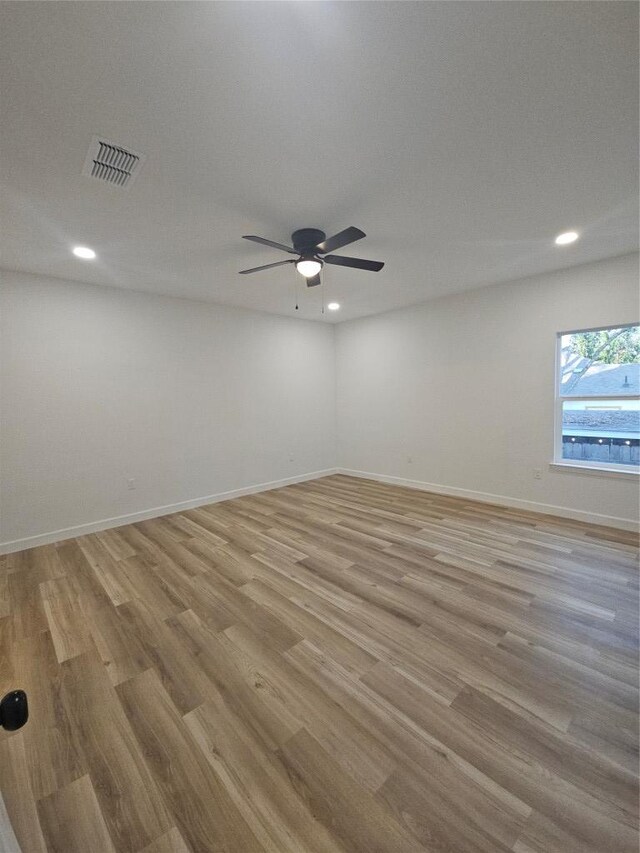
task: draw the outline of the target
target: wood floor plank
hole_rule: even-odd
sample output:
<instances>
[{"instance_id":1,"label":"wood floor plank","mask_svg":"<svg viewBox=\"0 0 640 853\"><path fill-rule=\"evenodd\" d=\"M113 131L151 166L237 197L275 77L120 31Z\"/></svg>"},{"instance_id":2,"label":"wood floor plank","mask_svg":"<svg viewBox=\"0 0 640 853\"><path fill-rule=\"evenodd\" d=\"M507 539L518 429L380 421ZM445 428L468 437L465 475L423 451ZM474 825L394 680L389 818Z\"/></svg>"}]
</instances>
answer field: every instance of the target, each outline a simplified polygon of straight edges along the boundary
<instances>
[{"instance_id":1,"label":"wood floor plank","mask_svg":"<svg viewBox=\"0 0 640 853\"><path fill-rule=\"evenodd\" d=\"M110 605L111 601L108 595L76 540L66 540L57 547L57 553L65 572L65 576L73 586L77 602L83 614L91 621L93 612Z\"/></svg>"},{"instance_id":2,"label":"wood floor plank","mask_svg":"<svg viewBox=\"0 0 640 853\"><path fill-rule=\"evenodd\" d=\"M111 681L114 686L152 667L152 660L145 652L144 645L127 625L117 608L108 604L92 613L89 629L94 644Z\"/></svg>"},{"instance_id":3,"label":"wood floor plank","mask_svg":"<svg viewBox=\"0 0 640 853\"><path fill-rule=\"evenodd\" d=\"M73 584L67 577L61 577L40 584L40 591L51 636L55 649L58 662L66 660L88 650L88 625L80 608Z\"/></svg>"},{"instance_id":4,"label":"wood floor plank","mask_svg":"<svg viewBox=\"0 0 640 853\"><path fill-rule=\"evenodd\" d=\"M23 853L45 853L47 847L40 824L35 801L30 783L26 752L22 732L18 732L0 742L0 789L11 825L5 833L15 835ZM17 853L9 848L6 853Z\"/></svg>"},{"instance_id":5,"label":"wood floor plank","mask_svg":"<svg viewBox=\"0 0 640 853\"><path fill-rule=\"evenodd\" d=\"M73 724L72 736L82 751L108 831L118 851L137 851L172 826L172 821L127 716L122 707L97 652L93 651L61 663L63 683L62 692L64 703Z\"/></svg>"},{"instance_id":6,"label":"wood floor plank","mask_svg":"<svg viewBox=\"0 0 640 853\"><path fill-rule=\"evenodd\" d=\"M35 799L46 796L87 772L87 767L83 756L73 735L73 722L64 704L63 689L63 670L57 659L52 640L48 630L11 643L9 654L13 662L13 682L4 682L0 687L0 692L17 687L26 690L30 708L28 725L19 731L23 740L30 788Z\"/></svg>"},{"instance_id":7,"label":"wood floor plank","mask_svg":"<svg viewBox=\"0 0 640 853\"><path fill-rule=\"evenodd\" d=\"M428 849L455 851L460 849L477 853L496 853L509 851L517 838L517 828L513 829L502 838L498 836L496 820L492 820L487 831L483 831L476 806L471 800L462 796L463 791L449 788L447 793L443 793L441 786L435 785L433 781L404 770L393 773L377 793L375 797L389 807L400 823ZM456 795L452 796L452 790L456 790Z\"/></svg>"},{"instance_id":8,"label":"wood floor plank","mask_svg":"<svg viewBox=\"0 0 640 853\"><path fill-rule=\"evenodd\" d=\"M69 853L394 853L635 853L638 842L638 642L639 604L638 537L628 532L336 474L10 555L0 558L0 693L20 686L29 693L30 721L18 732L0 731L0 783L8 818L24 853L64 850Z\"/></svg>"},{"instance_id":9,"label":"wood floor plank","mask_svg":"<svg viewBox=\"0 0 640 853\"><path fill-rule=\"evenodd\" d=\"M115 848L108 830L89 776L85 775L38 802L38 810L48 849L54 853L85 853L91 849L101 853L115 853Z\"/></svg>"},{"instance_id":10,"label":"wood floor plank","mask_svg":"<svg viewBox=\"0 0 640 853\"><path fill-rule=\"evenodd\" d=\"M303 637L329 650L332 656L355 674L360 675L367 671L377 662L377 658L370 654L311 614L304 608L298 606L264 581L255 579L241 588L244 593L291 625Z\"/></svg>"},{"instance_id":11,"label":"wood floor plank","mask_svg":"<svg viewBox=\"0 0 640 853\"><path fill-rule=\"evenodd\" d=\"M489 851L494 843L508 843L519 835L531 809L425 731L403 712L371 690L361 681L354 681L347 671L321 651L305 641L287 653L287 658L313 679L349 714L358 720L396 759L397 768L377 791L376 796L385 800L412 833L424 834L443 849L467 849L466 837L481 840ZM426 801L427 823L410 816L407 801L395 797L396 781L419 787ZM465 826L460 825L461 809L465 815ZM456 798L451 798L450 791L456 791Z\"/></svg>"},{"instance_id":12,"label":"wood floor plank","mask_svg":"<svg viewBox=\"0 0 640 853\"><path fill-rule=\"evenodd\" d=\"M128 718L143 748L145 757L184 838L196 850L226 850L234 848L253 853L263 849L229 795L223 784L213 771L190 734L154 670L148 671L121 684L117 688Z\"/></svg>"},{"instance_id":13,"label":"wood floor plank","mask_svg":"<svg viewBox=\"0 0 640 853\"><path fill-rule=\"evenodd\" d=\"M176 826L148 845L138 853L191 853L190 849L186 844L180 832L177 827Z\"/></svg>"},{"instance_id":14,"label":"wood floor plank","mask_svg":"<svg viewBox=\"0 0 640 853\"><path fill-rule=\"evenodd\" d=\"M514 853L550 853L554 851L565 853L604 853L599 841L582 838L578 838L567 832L545 816L534 812L521 835L513 847Z\"/></svg>"},{"instance_id":15,"label":"wood floor plank","mask_svg":"<svg viewBox=\"0 0 640 853\"><path fill-rule=\"evenodd\" d=\"M77 543L110 601L115 606L130 600L132 591L123 585L121 575L116 561L95 533L76 539Z\"/></svg>"},{"instance_id":16,"label":"wood floor plank","mask_svg":"<svg viewBox=\"0 0 640 853\"><path fill-rule=\"evenodd\" d=\"M266 850L277 850L283 853L299 853L305 851L320 853L334 853L340 848L327 831L313 816L291 786L284 768L273 754L261 749L260 740L256 738L238 715L220 697L206 703L185 717L185 721L192 735L253 832Z\"/></svg>"},{"instance_id":17,"label":"wood floor plank","mask_svg":"<svg viewBox=\"0 0 640 853\"><path fill-rule=\"evenodd\" d=\"M163 621L140 600L119 606L118 611L127 631L133 635L146 656L152 663L161 680L181 714L186 713L201 704L207 697L209 682L198 661L194 659L174 629L172 622Z\"/></svg>"},{"instance_id":18,"label":"wood floor plank","mask_svg":"<svg viewBox=\"0 0 640 853\"><path fill-rule=\"evenodd\" d=\"M123 560L136 555L135 551L131 546L121 535L117 530L107 530L96 533L96 536L112 557L117 561Z\"/></svg>"},{"instance_id":19,"label":"wood floor plank","mask_svg":"<svg viewBox=\"0 0 640 853\"><path fill-rule=\"evenodd\" d=\"M181 612L186 608L185 602L179 594L156 573L152 572L153 564L149 566L145 559L137 555L119 561L118 567L120 571L120 581L125 589L129 590L129 601L140 600L162 620Z\"/></svg>"},{"instance_id":20,"label":"wood floor plank","mask_svg":"<svg viewBox=\"0 0 640 853\"><path fill-rule=\"evenodd\" d=\"M3 619L11 615L11 602L9 592L9 586L8 581L9 577L9 573L6 562L5 565L0 565L0 619Z\"/></svg>"},{"instance_id":21,"label":"wood floor plank","mask_svg":"<svg viewBox=\"0 0 640 853\"><path fill-rule=\"evenodd\" d=\"M471 724L451 707L448 716L443 716L441 709L426 692L417 697L415 683L407 683L403 677L385 664L379 665L364 676L363 681L402 709L423 728L461 757L533 808L537 809L579 837L587 839L599 838L604 847L610 841L615 841L618 850L632 850L636 834L627 824L608 814L610 808L604 799L592 797L528 755L516 753L508 742L488 737L482 726Z\"/></svg>"},{"instance_id":22,"label":"wood floor plank","mask_svg":"<svg viewBox=\"0 0 640 853\"><path fill-rule=\"evenodd\" d=\"M346 850L362 853L385 853L389 851L402 851L408 853L426 849L399 824L390 810L376 800L340 768L306 730L302 729L280 749L279 754L295 788L316 815L338 838Z\"/></svg>"},{"instance_id":23,"label":"wood floor plank","mask_svg":"<svg viewBox=\"0 0 640 853\"><path fill-rule=\"evenodd\" d=\"M246 667L247 675L257 679L258 683L267 684L282 703L314 736L334 759L367 790L376 790L395 768L394 760L357 721L344 714L322 691L318 690L311 680L297 672L284 657L273 654L260 644L260 637L244 626L238 625L226 630L224 634L226 646L240 663Z\"/></svg>"},{"instance_id":24,"label":"wood floor plank","mask_svg":"<svg viewBox=\"0 0 640 853\"><path fill-rule=\"evenodd\" d=\"M174 628L193 655L197 657L203 670L215 691L210 694L212 698L219 694L233 711L261 742L263 750L274 751L301 728L301 723L279 699L273 695L265 679L256 678L251 670L247 672L243 666L229 650L222 637L215 635L207 625L192 611L187 611L174 619Z\"/></svg>"},{"instance_id":25,"label":"wood floor plank","mask_svg":"<svg viewBox=\"0 0 640 853\"><path fill-rule=\"evenodd\" d=\"M12 632L16 638L27 638L49 629L39 587L40 579L29 567L9 575L7 579L8 593L11 605Z\"/></svg>"},{"instance_id":26,"label":"wood floor plank","mask_svg":"<svg viewBox=\"0 0 640 853\"><path fill-rule=\"evenodd\" d=\"M610 804L610 812L616 819L633 827L637 822L637 786L633 773L624 771L611 762L606 757L586 748L579 742L530 715L525 716L508 709L471 687L466 687L453 702L452 707L473 721L484 730L509 745L513 752L537 761L571 783Z\"/></svg>"},{"instance_id":27,"label":"wood floor plank","mask_svg":"<svg viewBox=\"0 0 640 853\"><path fill-rule=\"evenodd\" d=\"M216 597L229 613L234 624L244 624L260 635L261 641L278 652L282 652L294 645L301 640L302 636L284 621L246 595L243 591L221 577L198 580L209 589L210 594Z\"/></svg>"}]
</instances>

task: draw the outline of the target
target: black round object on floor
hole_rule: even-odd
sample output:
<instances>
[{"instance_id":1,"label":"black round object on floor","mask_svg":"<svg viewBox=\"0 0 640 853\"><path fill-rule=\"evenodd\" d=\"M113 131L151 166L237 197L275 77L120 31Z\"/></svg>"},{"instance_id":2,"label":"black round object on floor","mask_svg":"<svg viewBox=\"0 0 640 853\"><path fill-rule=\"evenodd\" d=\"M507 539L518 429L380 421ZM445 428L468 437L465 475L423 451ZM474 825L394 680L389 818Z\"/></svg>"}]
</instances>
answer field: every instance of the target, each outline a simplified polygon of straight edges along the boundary
<instances>
[{"instance_id":1,"label":"black round object on floor","mask_svg":"<svg viewBox=\"0 0 640 853\"><path fill-rule=\"evenodd\" d=\"M0 702L0 726L11 731L21 728L28 721L28 703L26 693L22 690L14 690L5 695Z\"/></svg>"}]
</instances>

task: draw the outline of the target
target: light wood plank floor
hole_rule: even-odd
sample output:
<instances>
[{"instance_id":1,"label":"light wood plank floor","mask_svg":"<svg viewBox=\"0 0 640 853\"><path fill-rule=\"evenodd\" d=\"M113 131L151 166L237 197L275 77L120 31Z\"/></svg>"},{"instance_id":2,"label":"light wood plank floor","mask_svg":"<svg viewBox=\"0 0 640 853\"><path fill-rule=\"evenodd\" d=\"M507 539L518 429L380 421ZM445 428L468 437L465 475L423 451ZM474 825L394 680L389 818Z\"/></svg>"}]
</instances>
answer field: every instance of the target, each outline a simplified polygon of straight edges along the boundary
<instances>
[{"instance_id":1,"label":"light wood plank floor","mask_svg":"<svg viewBox=\"0 0 640 853\"><path fill-rule=\"evenodd\" d=\"M623 532L344 477L334 476L6 556L0 577L0 690L23 686L31 699L31 720L21 731L0 733L0 783L9 818L23 851L170 853L281 851L379 851L613 853L637 850L638 673L637 662L638 584L636 537Z\"/></svg>"}]
</instances>

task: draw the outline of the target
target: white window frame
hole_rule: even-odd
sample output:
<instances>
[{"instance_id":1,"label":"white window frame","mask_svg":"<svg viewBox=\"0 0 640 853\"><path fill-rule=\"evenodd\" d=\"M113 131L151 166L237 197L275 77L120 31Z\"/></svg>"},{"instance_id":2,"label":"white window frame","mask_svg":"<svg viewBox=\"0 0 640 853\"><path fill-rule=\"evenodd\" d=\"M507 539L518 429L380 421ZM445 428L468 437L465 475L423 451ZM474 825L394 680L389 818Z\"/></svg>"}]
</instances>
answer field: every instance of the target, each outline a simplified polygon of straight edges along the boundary
<instances>
[{"instance_id":1,"label":"white window frame","mask_svg":"<svg viewBox=\"0 0 640 853\"><path fill-rule=\"evenodd\" d=\"M551 466L556 469L572 469L587 473L591 473L609 476L636 477L640 476L640 466L616 464L608 464L596 461L592 462L585 460L576 461L562 458L563 403L596 400L618 400L623 399L640 400L640 395L603 395L596 397L592 395L582 396L565 396L560 394L562 337L568 335L602 330L632 328L640 325L640 321L631 323L617 324L610 324L603 326L562 331L556 333L555 382L554 433L554 458Z\"/></svg>"}]
</instances>

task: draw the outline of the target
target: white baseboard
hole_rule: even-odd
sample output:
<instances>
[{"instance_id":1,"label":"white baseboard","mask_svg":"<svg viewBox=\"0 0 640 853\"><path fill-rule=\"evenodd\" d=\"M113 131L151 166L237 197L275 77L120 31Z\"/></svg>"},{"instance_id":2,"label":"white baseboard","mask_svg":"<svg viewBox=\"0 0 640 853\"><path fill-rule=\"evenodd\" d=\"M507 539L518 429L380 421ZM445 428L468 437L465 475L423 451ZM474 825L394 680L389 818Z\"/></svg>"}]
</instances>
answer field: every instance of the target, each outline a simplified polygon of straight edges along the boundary
<instances>
[{"instance_id":1,"label":"white baseboard","mask_svg":"<svg viewBox=\"0 0 640 853\"><path fill-rule=\"evenodd\" d=\"M270 490L297 483L329 476L336 473L425 491L545 514L637 532L640 527L638 521L515 498L392 476L343 468L331 468L323 470L197 498L170 505L152 508L125 515L100 520L24 538L0 543L0 555L11 553L145 520L243 496Z\"/></svg>"},{"instance_id":2,"label":"white baseboard","mask_svg":"<svg viewBox=\"0 0 640 853\"><path fill-rule=\"evenodd\" d=\"M404 478L349 469L339 468L337 473L354 477L372 480L406 487L448 496L466 498L471 500L539 513L636 532L640 529L640 525L637 520L623 518L515 498L419 481Z\"/></svg>"},{"instance_id":3,"label":"white baseboard","mask_svg":"<svg viewBox=\"0 0 640 853\"><path fill-rule=\"evenodd\" d=\"M0 554L6 554L61 541L79 536L171 514L205 505L228 500L238 497L270 490L297 483L316 479L337 473L338 469L333 468L308 473L275 481L253 485L229 491L192 499L169 505L152 508L125 515L114 517L11 541L0 543Z\"/></svg>"}]
</instances>

